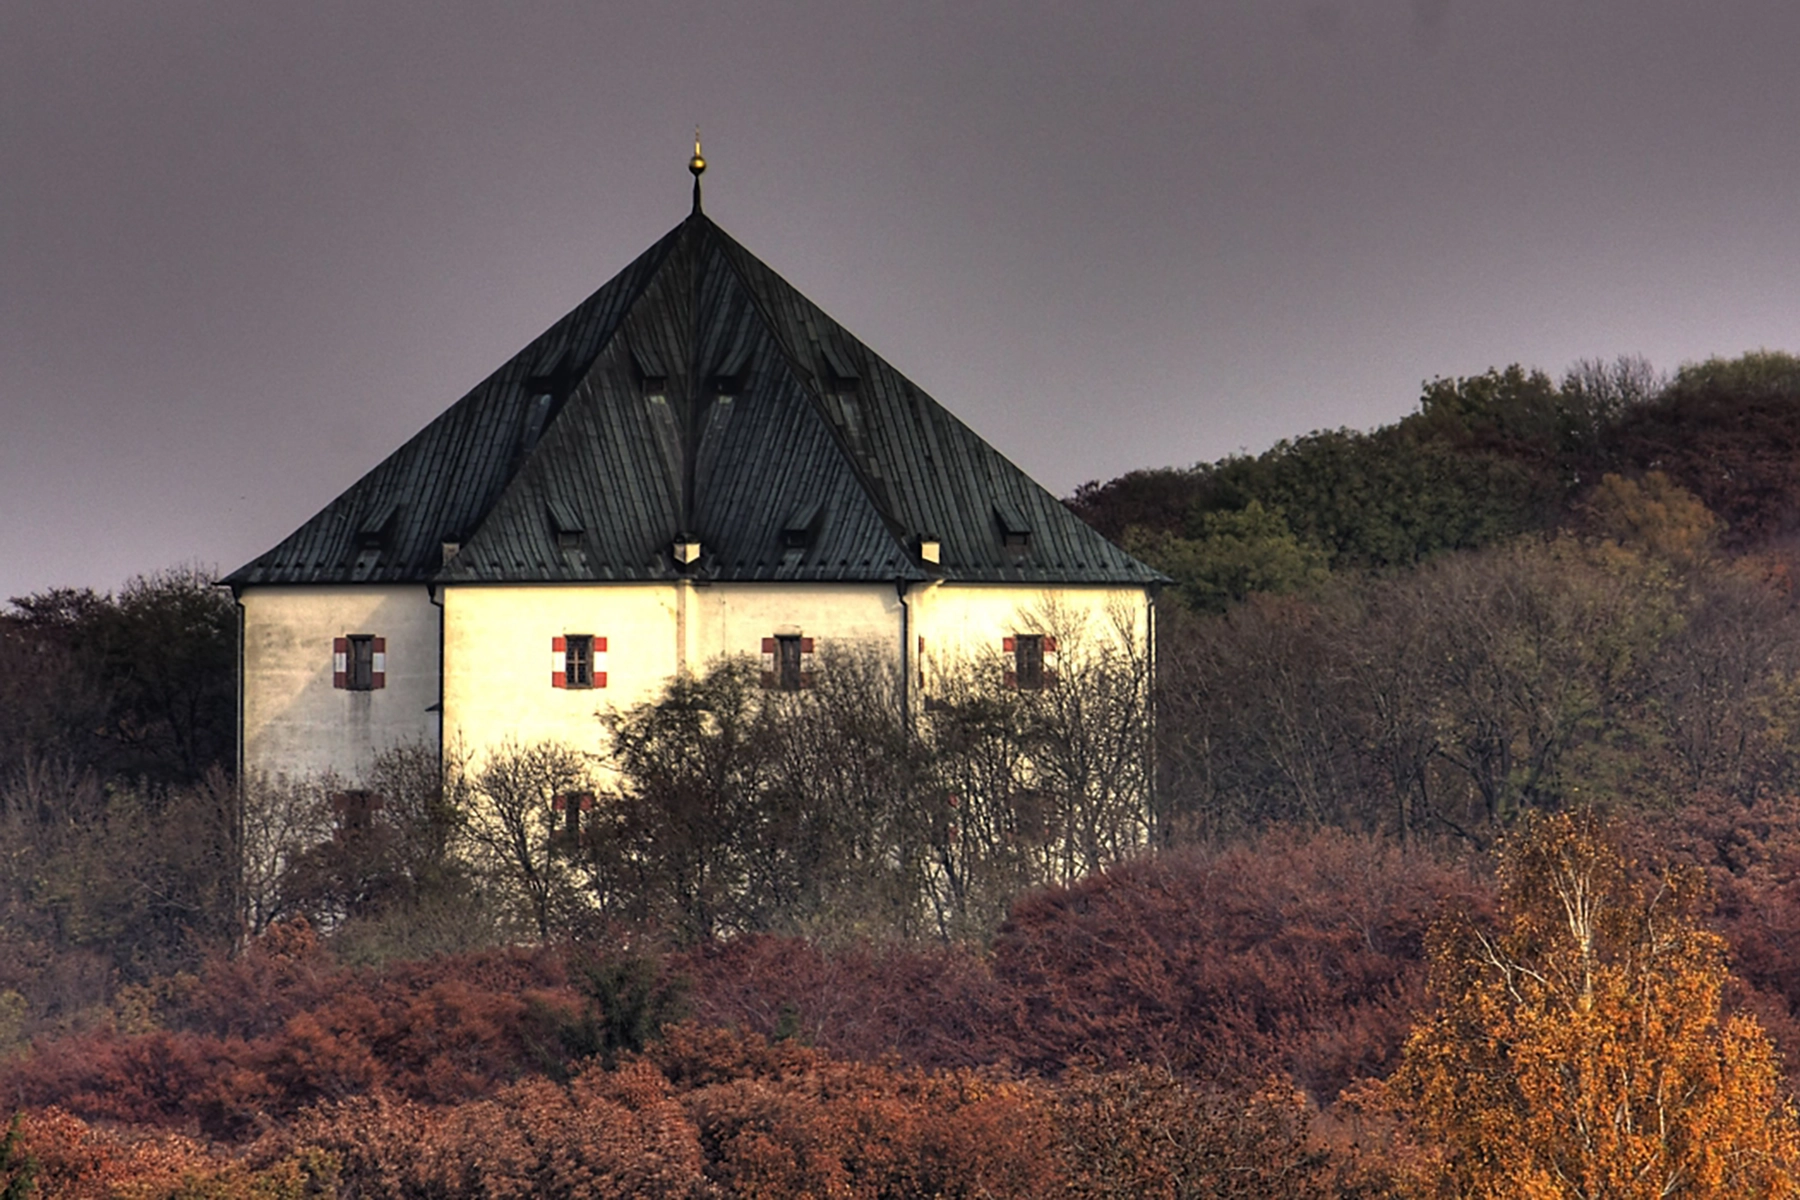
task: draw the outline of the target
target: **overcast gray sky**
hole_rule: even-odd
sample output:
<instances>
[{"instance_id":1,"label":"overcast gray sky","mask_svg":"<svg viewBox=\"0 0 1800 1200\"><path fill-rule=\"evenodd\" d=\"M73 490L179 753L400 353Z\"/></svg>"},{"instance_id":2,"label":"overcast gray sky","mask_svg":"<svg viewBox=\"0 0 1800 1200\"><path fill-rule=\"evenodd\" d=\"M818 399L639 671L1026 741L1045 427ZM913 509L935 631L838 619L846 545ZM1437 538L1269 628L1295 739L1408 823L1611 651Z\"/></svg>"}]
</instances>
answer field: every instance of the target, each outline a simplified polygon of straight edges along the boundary
<instances>
[{"instance_id":1,"label":"overcast gray sky","mask_svg":"<svg viewBox=\"0 0 1800 1200\"><path fill-rule=\"evenodd\" d=\"M1410 411L1422 380L1522 362L1559 373L1578 358L1646 355L1657 368L1757 348L1799 350L1800 6L1783 0L1265 0L1059 4L790 2L528 3L218 0L18 0L0 7L0 598L57 585L116 586L131 574L188 561L230 569L272 545L686 215L691 127L704 127L707 212L736 237L1055 492L1142 466L1193 464L1322 427L1372 427Z\"/></svg>"}]
</instances>

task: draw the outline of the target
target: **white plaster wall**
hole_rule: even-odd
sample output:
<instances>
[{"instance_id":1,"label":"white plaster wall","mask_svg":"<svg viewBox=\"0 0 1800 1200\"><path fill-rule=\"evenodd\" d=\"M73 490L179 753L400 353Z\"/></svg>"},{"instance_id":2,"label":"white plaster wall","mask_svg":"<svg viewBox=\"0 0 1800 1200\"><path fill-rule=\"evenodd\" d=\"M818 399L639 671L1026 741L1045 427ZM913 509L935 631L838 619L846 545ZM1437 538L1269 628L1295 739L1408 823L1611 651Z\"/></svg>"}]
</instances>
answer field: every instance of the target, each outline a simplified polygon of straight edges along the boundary
<instances>
[{"instance_id":1,"label":"white plaster wall","mask_svg":"<svg viewBox=\"0 0 1800 1200\"><path fill-rule=\"evenodd\" d=\"M817 651L868 646L897 657L902 647L903 603L889 584L682 584L452 586L442 589L444 734L478 757L511 737L523 743L548 738L598 750L601 710L653 700L680 669L700 671L722 657L760 654L762 638L789 633L814 638ZM332 772L354 781L380 750L408 740L435 744L439 729L439 609L419 587L257 587L244 592L244 754L248 772L297 777ZM932 674L997 660L1003 637L1018 633L1054 633L1065 656L1119 636L1146 645L1148 624L1144 592L1136 588L946 585L913 586L905 596L912 681L922 695L932 691ZM367 633L387 638L386 687L359 693L332 687L332 639ZM552 688L552 638L572 633L607 637L605 688Z\"/></svg>"},{"instance_id":2,"label":"white plaster wall","mask_svg":"<svg viewBox=\"0 0 1800 1200\"><path fill-rule=\"evenodd\" d=\"M1059 654L1065 658L1129 642L1141 654L1148 645L1149 613L1147 596L1143 588L1100 586L1035 587L991 584L937 584L916 588L909 593L914 638L913 682L928 696L942 675L1000 661L1004 639L1015 634L1047 634L1057 637Z\"/></svg>"},{"instance_id":3,"label":"white plaster wall","mask_svg":"<svg viewBox=\"0 0 1800 1200\"><path fill-rule=\"evenodd\" d=\"M524 743L548 739L590 749L596 746L600 728L596 713L605 706L635 703L676 670L675 590L665 585L599 585L448 586L441 590L445 619L445 736L477 760L509 739ZM605 688L559 689L551 686L553 637L584 633L607 639Z\"/></svg>"},{"instance_id":4,"label":"white plaster wall","mask_svg":"<svg viewBox=\"0 0 1800 1200\"><path fill-rule=\"evenodd\" d=\"M243 613L243 751L245 773L296 778L335 773L352 783L358 780L378 752L404 742L436 743L438 734L439 614L423 585L405 586L272 586L247 588L240 597ZM334 638L364 633L386 639L385 687L356 692L332 686Z\"/></svg>"},{"instance_id":5,"label":"white plaster wall","mask_svg":"<svg viewBox=\"0 0 1800 1200\"><path fill-rule=\"evenodd\" d=\"M445 736L477 760L510 738L522 743L551 738L581 748L600 748L600 712L655 699L679 670L702 671L722 657L760 654L762 638L789 633L814 638L816 652L833 645L873 644L897 655L900 644L900 605L893 585L678 584L532 585L445 586ZM607 639L605 688L558 689L551 684L553 638L583 633Z\"/></svg>"}]
</instances>

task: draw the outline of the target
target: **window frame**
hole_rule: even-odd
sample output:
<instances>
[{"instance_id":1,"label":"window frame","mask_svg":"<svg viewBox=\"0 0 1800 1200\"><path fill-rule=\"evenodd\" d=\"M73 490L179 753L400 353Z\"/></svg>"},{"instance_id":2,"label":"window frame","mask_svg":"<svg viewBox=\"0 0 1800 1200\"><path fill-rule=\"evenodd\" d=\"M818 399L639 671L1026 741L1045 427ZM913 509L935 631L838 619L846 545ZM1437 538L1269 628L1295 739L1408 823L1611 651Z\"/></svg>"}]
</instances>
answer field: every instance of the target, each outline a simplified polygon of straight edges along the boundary
<instances>
[{"instance_id":1,"label":"window frame","mask_svg":"<svg viewBox=\"0 0 1800 1200\"><path fill-rule=\"evenodd\" d=\"M815 682L815 637L802 633L779 633L762 638L762 660L761 685L766 691L797 692L811 688Z\"/></svg>"},{"instance_id":2,"label":"window frame","mask_svg":"<svg viewBox=\"0 0 1800 1200\"><path fill-rule=\"evenodd\" d=\"M797 635L776 635L775 690L797 693L803 687L804 673L803 639Z\"/></svg>"},{"instance_id":3,"label":"window frame","mask_svg":"<svg viewBox=\"0 0 1800 1200\"><path fill-rule=\"evenodd\" d=\"M564 666L564 687L571 689L593 689L595 677L594 664L595 636L590 634L565 634L564 639L565 643Z\"/></svg>"},{"instance_id":4,"label":"window frame","mask_svg":"<svg viewBox=\"0 0 1800 1200\"><path fill-rule=\"evenodd\" d=\"M345 689L352 691L375 691L375 636L367 634L346 635Z\"/></svg>"},{"instance_id":5,"label":"window frame","mask_svg":"<svg viewBox=\"0 0 1800 1200\"><path fill-rule=\"evenodd\" d=\"M1045 687L1047 681L1044 658L1045 651L1044 634L1015 634L1013 673L1016 687L1021 690L1040 691Z\"/></svg>"}]
</instances>

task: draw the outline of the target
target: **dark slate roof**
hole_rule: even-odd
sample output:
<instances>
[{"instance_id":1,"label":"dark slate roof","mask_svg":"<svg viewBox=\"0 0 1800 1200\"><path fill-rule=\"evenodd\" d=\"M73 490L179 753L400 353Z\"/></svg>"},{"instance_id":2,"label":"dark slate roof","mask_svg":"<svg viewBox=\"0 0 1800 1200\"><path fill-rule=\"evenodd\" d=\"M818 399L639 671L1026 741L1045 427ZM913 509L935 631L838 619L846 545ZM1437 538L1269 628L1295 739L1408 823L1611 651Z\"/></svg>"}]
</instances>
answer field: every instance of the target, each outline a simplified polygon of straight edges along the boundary
<instances>
[{"instance_id":1,"label":"dark slate roof","mask_svg":"<svg viewBox=\"0 0 1800 1200\"><path fill-rule=\"evenodd\" d=\"M573 582L674 579L685 573L716 580L949 581L1148 584L1162 577L1108 542L973 432L697 211L279 545L227 577L229 584L384 582ZM703 559L685 570L671 556L678 533L701 542ZM921 535L941 540L940 564L919 561ZM461 544L446 566L442 543Z\"/></svg>"}]
</instances>

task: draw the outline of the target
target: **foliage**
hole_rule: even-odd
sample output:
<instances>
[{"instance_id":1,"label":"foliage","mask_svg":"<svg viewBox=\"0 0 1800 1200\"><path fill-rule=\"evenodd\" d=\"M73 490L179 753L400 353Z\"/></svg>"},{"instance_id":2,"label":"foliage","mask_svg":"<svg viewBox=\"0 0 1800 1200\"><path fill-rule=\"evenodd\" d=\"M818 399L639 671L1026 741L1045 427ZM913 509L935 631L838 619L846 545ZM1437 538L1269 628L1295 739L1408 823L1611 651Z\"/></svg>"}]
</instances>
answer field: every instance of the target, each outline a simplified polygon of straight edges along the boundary
<instances>
[{"instance_id":1,"label":"foliage","mask_svg":"<svg viewBox=\"0 0 1800 1200\"><path fill-rule=\"evenodd\" d=\"M0 1185L0 1200L29 1200L36 1186L35 1181L38 1168L36 1159L21 1144L21 1113L14 1113L4 1137L0 1139Z\"/></svg>"},{"instance_id":2,"label":"foliage","mask_svg":"<svg viewBox=\"0 0 1800 1200\"><path fill-rule=\"evenodd\" d=\"M155 784L200 783L209 768L231 763L235 757L236 612L232 600L199 568L179 568L131 580L115 595L63 588L11 600L12 611L0 614L0 660L10 665L0 710L0 773L12 773L26 759L62 756L107 777L146 778Z\"/></svg>"},{"instance_id":3,"label":"foliage","mask_svg":"<svg viewBox=\"0 0 1800 1200\"><path fill-rule=\"evenodd\" d=\"M1201 1089L1158 1067L1136 1065L1108 1073L1076 1072L1057 1096L1057 1118L1066 1164L1066 1195L1072 1198L1132 1196L1182 1198L1292 1198L1298 1200L1343 1196L1339 1162L1308 1135L1309 1114L1303 1096L1274 1078L1255 1088Z\"/></svg>"},{"instance_id":4,"label":"foliage","mask_svg":"<svg viewBox=\"0 0 1800 1200\"><path fill-rule=\"evenodd\" d=\"M9 1022L19 1034L76 1019L107 1002L113 989L193 969L207 953L227 946L235 934L237 883L233 845L233 794L227 778L215 772L199 783L158 789L102 781L92 772L40 761L0 784L0 909L0 992L15 993L28 1014Z\"/></svg>"},{"instance_id":5,"label":"foliage","mask_svg":"<svg viewBox=\"0 0 1800 1200\"><path fill-rule=\"evenodd\" d=\"M1659 469L1723 520L1725 544L1734 548L1752 547L1794 530L1799 496L1794 469L1800 446L1800 358L1764 350L1729 360L1713 359L1683 367L1669 385L1649 403L1632 408L1609 438L1602 459L1610 470L1633 473Z\"/></svg>"},{"instance_id":6,"label":"foliage","mask_svg":"<svg viewBox=\"0 0 1800 1200\"><path fill-rule=\"evenodd\" d=\"M665 1027L686 1015L689 981L682 976L665 977L658 961L647 955L627 952L604 957L576 950L572 967L576 986L584 999L580 1015L559 1021L557 1032L565 1061L572 1063L595 1058L611 1069L623 1054L639 1054L661 1036Z\"/></svg>"},{"instance_id":7,"label":"foliage","mask_svg":"<svg viewBox=\"0 0 1800 1200\"><path fill-rule=\"evenodd\" d=\"M1479 911L1486 903L1484 885L1464 868L1368 839L1328 831L1304 837L1281 833L1213 855L1191 850L1136 861L1064 889L1047 890L1022 899L996 941L993 967L1004 1001L993 1020L1013 1038L1012 1060L1048 1072L1083 1056L1114 1069L1135 1062L1164 1063L1183 1074L1210 1080L1260 1080L1273 1071L1292 1078L1323 1103L1357 1077L1390 1069L1423 993L1422 944L1430 914L1448 899Z\"/></svg>"},{"instance_id":8,"label":"foliage","mask_svg":"<svg viewBox=\"0 0 1800 1200\"><path fill-rule=\"evenodd\" d=\"M502 1082L543 1069L557 1022L573 1018L580 1006L560 961L552 957L495 952L391 966L379 972L339 967L309 928L296 924L275 926L238 958L215 960L158 1008L155 1027L134 1037L102 1028L48 1042L4 1071L6 1093L32 1105L59 1105L85 1118L177 1127L197 1126L216 1136L239 1136L287 1118L308 1104L384 1090L436 1103L484 1095Z\"/></svg>"},{"instance_id":9,"label":"foliage","mask_svg":"<svg viewBox=\"0 0 1800 1200\"><path fill-rule=\"evenodd\" d=\"M1253 593L1285 593L1308 590L1326 579L1325 554L1296 538L1279 512L1265 510L1259 500L1251 499L1242 510L1200 513L1196 537L1134 527L1126 531L1123 548L1177 580L1173 595L1195 612L1221 612Z\"/></svg>"},{"instance_id":10,"label":"foliage","mask_svg":"<svg viewBox=\"0 0 1800 1200\"><path fill-rule=\"evenodd\" d=\"M827 653L810 686L793 693L763 689L750 663L724 660L701 676L676 678L659 699L607 717L608 763L614 773L563 861L602 915L694 945L716 936L764 932L964 938L986 934L1020 888L1077 877L1135 851L1149 838L1148 661L1128 627L1088 626L1057 611L1036 615L1061 646L1057 682L1040 690L1002 688L998 662L936 663L920 717L908 718L902 685L888 662L876 651Z\"/></svg>"},{"instance_id":11,"label":"foliage","mask_svg":"<svg viewBox=\"0 0 1800 1200\"><path fill-rule=\"evenodd\" d=\"M651 1057L681 1093L708 1159L708 1176L732 1196L1036 1196L1051 1192L1056 1181L1053 1124L1039 1089L1026 1082L970 1071L923 1072L876 1064L840 1062L805 1047L689 1027L677 1029Z\"/></svg>"},{"instance_id":12,"label":"foliage","mask_svg":"<svg viewBox=\"0 0 1800 1200\"><path fill-rule=\"evenodd\" d=\"M1720 1017L1726 977L1723 940L1699 927L1700 879L1677 869L1641 886L1593 816L1557 814L1534 819L1506 843L1501 859L1501 933L1492 937L1471 921L1452 919L1437 932L1432 951L1433 1010L1409 1040L1391 1091L1412 1116L1415 1138L1442 1151L1442 1176L1432 1193L1447 1196L1632 1196L1790 1194L1800 1165L1800 1123L1777 1087L1778 1067L1766 1035L1748 1016Z\"/></svg>"},{"instance_id":13,"label":"foliage","mask_svg":"<svg viewBox=\"0 0 1800 1200\"><path fill-rule=\"evenodd\" d=\"M1161 797L1174 837L1219 837L1272 821L1301 820L1389 830L1454 832L1482 845L1520 812L1601 795L1629 805L1658 805L1702 787L1744 798L1784 783L1792 764L1800 660L1793 598L1778 578L1748 571L1683 568L1663 553L1568 534L1442 557L1404 575L1338 578L1312 597L1259 597L1216 618L1163 613L1158 667ZM1704 513L1690 507L1674 523L1692 532L1705 529ZM1687 502L1668 492L1663 512L1682 512Z\"/></svg>"},{"instance_id":14,"label":"foliage","mask_svg":"<svg viewBox=\"0 0 1800 1200\"><path fill-rule=\"evenodd\" d=\"M602 911L694 943L718 933L808 928L829 915L850 929L869 921L909 930L915 924L920 884L914 856L917 761L899 707L898 680L876 657L840 653L826 656L814 686L796 694L764 690L750 662L724 660L702 676L676 678L661 698L608 718L607 735L618 785L604 796L582 838L579 862Z\"/></svg>"},{"instance_id":15,"label":"foliage","mask_svg":"<svg viewBox=\"0 0 1800 1200\"><path fill-rule=\"evenodd\" d=\"M1714 549L1721 523L1694 494L1674 483L1665 473L1653 470L1638 481L1607 473L1585 502L1589 528L1619 544L1685 570L1706 564Z\"/></svg>"}]
</instances>

